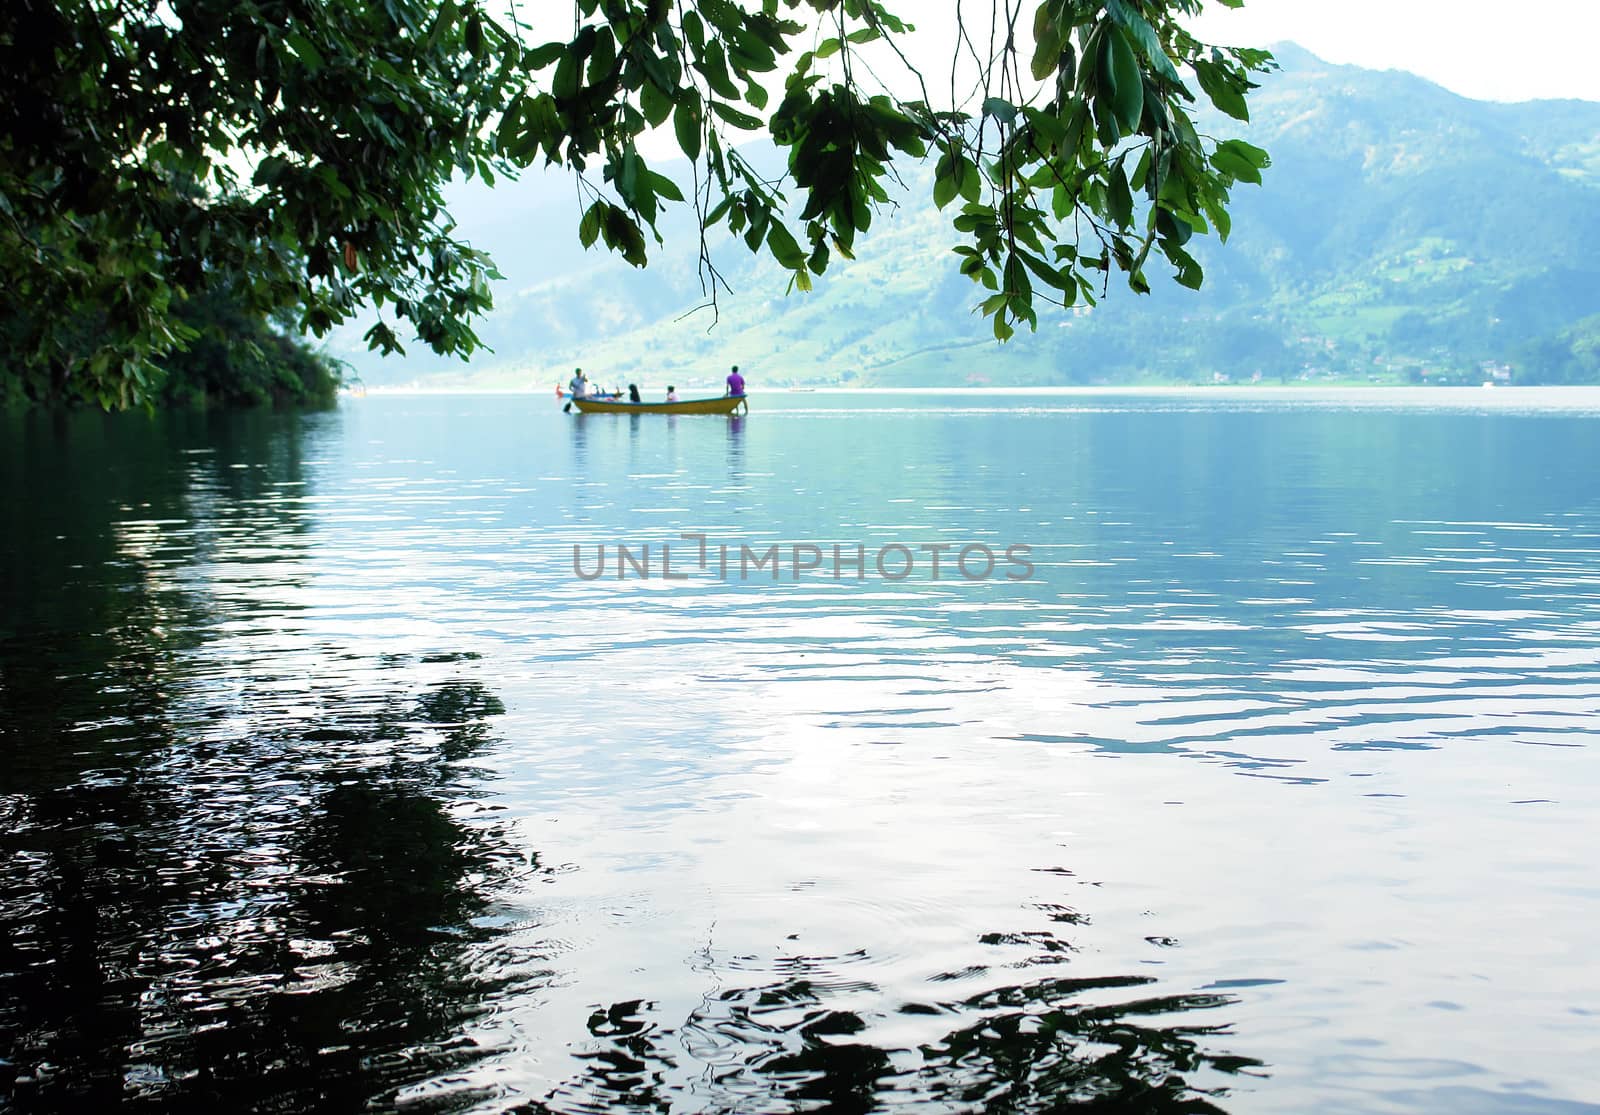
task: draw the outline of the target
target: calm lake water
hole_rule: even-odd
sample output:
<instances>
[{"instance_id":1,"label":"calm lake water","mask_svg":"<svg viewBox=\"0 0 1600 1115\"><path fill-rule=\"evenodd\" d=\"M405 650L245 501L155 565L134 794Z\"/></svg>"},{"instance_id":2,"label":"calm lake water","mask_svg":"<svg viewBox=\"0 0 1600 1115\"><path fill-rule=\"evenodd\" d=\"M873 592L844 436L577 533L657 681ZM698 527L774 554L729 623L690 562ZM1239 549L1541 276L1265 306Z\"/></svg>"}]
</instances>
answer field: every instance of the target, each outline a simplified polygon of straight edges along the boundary
<instances>
[{"instance_id":1,"label":"calm lake water","mask_svg":"<svg viewBox=\"0 0 1600 1115\"><path fill-rule=\"evenodd\" d=\"M1048 1111L1073 1102L1124 1112L1600 1112L1600 393L1471 392L757 396L748 419L564 416L547 396L371 397L321 415L11 417L0 430L0 1106L14 1109L640 1111ZM579 578L618 544L653 555L652 577ZM776 545L784 567L717 576L720 547ZM950 561L968 545L997 552L991 577L951 576ZM881 577L873 555L899 545L919 563L906 580ZM866 551L866 577L832 577L832 546ZM1008 580L1007 546L1028 546L1033 578ZM824 564L794 577L791 547L810 544ZM950 544L937 580L921 546Z\"/></svg>"}]
</instances>

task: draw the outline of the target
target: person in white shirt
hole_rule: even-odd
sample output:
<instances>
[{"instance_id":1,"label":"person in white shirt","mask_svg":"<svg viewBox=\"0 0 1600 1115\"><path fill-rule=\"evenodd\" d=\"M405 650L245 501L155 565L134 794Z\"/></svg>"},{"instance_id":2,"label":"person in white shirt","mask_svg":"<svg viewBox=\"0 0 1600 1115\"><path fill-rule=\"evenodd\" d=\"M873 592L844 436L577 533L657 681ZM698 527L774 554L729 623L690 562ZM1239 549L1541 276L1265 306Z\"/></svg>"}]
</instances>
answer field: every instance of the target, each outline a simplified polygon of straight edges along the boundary
<instances>
[{"instance_id":1,"label":"person in white shirt","mask_svg":"<svg viewBox=\"0 0 1600 1115\"><path fill-rule=\"evenodd\" d=\"M587 397L589 393L588 381L581 368L577 368L569 385L569 394L574 398L580 398Z\"/></svg>"},{"instance_id":2,"label":"person in white shirt","mask_svg":"<svg viewBox=\"0 0 1600 1115\"><path fill-rule=\"evenodd\" d=\"M678 401L678 398L675 386L669 385L667 390L666 401L670 403Z\"/></svg>"}]
</instances>

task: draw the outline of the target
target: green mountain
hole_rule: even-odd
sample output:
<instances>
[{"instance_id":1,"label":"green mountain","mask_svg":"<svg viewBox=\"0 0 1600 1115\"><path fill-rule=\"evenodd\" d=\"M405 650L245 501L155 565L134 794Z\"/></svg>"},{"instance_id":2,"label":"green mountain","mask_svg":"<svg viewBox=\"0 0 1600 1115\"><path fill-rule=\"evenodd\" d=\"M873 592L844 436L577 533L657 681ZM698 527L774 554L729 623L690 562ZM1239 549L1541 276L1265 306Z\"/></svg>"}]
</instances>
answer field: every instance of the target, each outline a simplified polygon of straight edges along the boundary
<instances>
[{"instance_id":1,"label":"green mountain","mask_svg":"<svg viewBox=\"0 0 1600 1115\"><path fill-rule=\"evenodd\" d=\"M556 382L579 363L604 382L716 384L729 362L747 367L756 383L889 385L1207 382L1219 379L1477 382L1496 373L1527 381L1600 380L1600 195L1600 104L1568 101L1507 105L1471 101L1409 74L1330 65L1289 44L1276 49L1282 67L1255 96L1250 127L1207 119L1214 135L1240 134L1273 153L1265 187L1239 187L1231 242L1205 244L1206 288L1197 294L1162 282L1146 297L1116 283L1093 310L1041 310L1039 330L999 347L974 307L980 290L956 272L947 217L930 206L931 168L909 169L903 203L877 220L854 261L835 265L810 294L786 294L787 274L723 238L712 239L711 256L735 289L710 310L696 271L698 237L682 216L645 272L576 245L577 192L563 176L458 191L453 209L470 238L493 251L507 279L481 332L495 351L453 368L432 357L382 361L359 350L359 330L336 337L335 353L351 360L367 382L528 386Z\"/></svg>"}]
</instances>

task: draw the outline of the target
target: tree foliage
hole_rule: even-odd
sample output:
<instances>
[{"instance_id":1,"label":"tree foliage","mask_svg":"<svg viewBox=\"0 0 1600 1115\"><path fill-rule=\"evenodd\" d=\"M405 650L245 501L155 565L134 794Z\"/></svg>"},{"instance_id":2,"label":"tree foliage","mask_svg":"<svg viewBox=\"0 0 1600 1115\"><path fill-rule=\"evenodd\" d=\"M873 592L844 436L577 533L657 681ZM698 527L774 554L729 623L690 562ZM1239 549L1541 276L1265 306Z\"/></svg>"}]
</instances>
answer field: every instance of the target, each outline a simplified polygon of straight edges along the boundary
<instances>
[{"instance_id":1,"label":"tree foliage","mask_svg":"<svg viewBox=\"0 0 1600 1115\"><path fill-rule=\"evenodd\" d=\"M0 281L12 306L51 308L30 316L7 356L31 397L119 406L151 397L161 354L191 338L172 310L175 299L210 286L216 273L238 278L240 298L259 316L290 309L302 327L320 334L370 300L406 320L419 338L442 353L472 350L471 315L489 306L489 258L452 238L439 189L455 173L490 173L482 134L496 119L516 56L515 43L478 11L404 0L380 3L289 0L10 0L0 16ZM389 327L380 325L373 342L393 348Z\"/></svg>"},{"instance_id":2,"label":"tree foliage","mask_svg":"<svg viewBox=\"0 0 1600 1115\"><path fill-rule=\"evenodd\" d=\"M1196 233L1229 234L1228 193L1237 182L1259 182L1267 154L1245 142L1202 137L1190 114L1200 97L1238 120L1267 53L1201 45L1182 26L1208 0L1042 0L1029 23L1019 4L992 0L985 19L964 18L945 99L909 60L913 27L873 0L577 0L561 34L480 0L12 0L0 21L0 281L13 305L58 307L13 330L10 361L30 397L124 405L151 397L159 355L192 339L170 308L217 273L235 277L245 305L260 316L286 310L317 335L372 303L382 316L366 337L375 349L398 350L403 328L440 353L468 354L478 344L470 320L489 305L490 258L455 238L439 191L454 176L493 178L543 163L571 169L581 195L577 235L645 266L666 205L690 204L700 221L702 278L712 302L723 284L708 246L719 225L775 258L803 290L870 227L897 159L937 159L933 202L952 213L955 266L983 287L981 307L1003 340L1044 301L1070 305L1104 292L1114 269L1143 291L1152 257L1165 258L1179 283L1198 287L1202 270L1186 246ZM640 140L669 127L691 168L678 182L647 163ZM787 174L769 178L735 148L765 129L787 157Z\"/></svg>"},{"instance_id":3,"label":"tree foliage","mask_svg":"<svg viewBox=\"0 0 1600 1115\"><path fill-rule=\"evenodd\" d=\"M172 309L178 321L195 335L184 348L160 356L154 390L160 403L190 406L332 405L343 380L339 364L245 307L231 290L224 286L179 299Z\"/></svg>"},{"instance_id":4,"label":"tree foliage","mask_svg":"<svg viewBox=\"0 0 1600 1115\"><path fill-rule=\"evenodd\" d=\"M266 405L331 406L345 378L341 363L315 350L292 332L291 322L271 321L247 305L232 285L220 284L172 299L168 309L170 328L186 337L184 345L154 356L140 371L141 399L150 405L190 407L245 407ZM14 350L34 326L29 312L0 321L0 351ZM25 377L0 375L0 410L39 401L27 397ZM74 343L87 346L88 338L74 338Z\"/></svg>"},{"instance_id":5,"label":"tree foliage","mask_svg":"<svg viewBox=\"0 0 1600 1115\"><path fill-rule=\"evenodd\" d=\"M1600 384L1600 315L1591 315L1573 324L1553 337L1537 339L1522 345L1515 357L1515 379L1520 384Z\"/></svg>"},{"instance_id":6,"label":"tree foliage","mask_svg":"<svg viewBox=\"0 0 1600 1115\"><path fill-rule=\"evenodd\" d=\"M1019 6L996 3L984 47L961 26L962 49L970 55L975 92L936 105L926 82L897 44L914 29L873 0L813 0L821 30L783 17L775 0L755 11L719 0L695 3L674 22L667 4L578 1L585 22L570 39L545 43L527 52L526 65L540 80L515 96L497 132L502 154L519 164L542 156L586 174L598 162L602 181L582 180L591 198L579 229L585 244L598 240L642 266L662 202L682 199L678 185L647 166L637 146L643 132L671 121L683 154L694 162L694 203L704 229L724 223L755 251L765 247L805 290L834 254L851 255L856 234L869 228L895 157L938 157L933 200L941 209L960 199L953 221L960 270L990 291L981 306L1003 340L1020 320L1036 327L1035 298L1066 305L1093 297L1116 267L1137 291L1150 289L1145 269L1153 250L1172 263L1178 283L1198 288L1202 269L1185 247L1195 233L1229 234L1228 193L1238 181L1259 183L1268 155L1242 140L1207 140L1189 115L1197 87L1221 112L1245 121L1252 73L1271 65L1267 52L1206 47L1185 31L1180 19L1201 9L1203 0L1043 0L1029 28L1018 24ZM852 59L881 42L901 62L919 97L874 92ZM787 177L770 182L733 149L730 138L764 127L788 154ZM770 73L787 63L779 103L769 108ZM714 294L718 277L702 241L702 270ZM795 44L809 34L813 44L795 54Z\"/></svg>"}]
</instances>

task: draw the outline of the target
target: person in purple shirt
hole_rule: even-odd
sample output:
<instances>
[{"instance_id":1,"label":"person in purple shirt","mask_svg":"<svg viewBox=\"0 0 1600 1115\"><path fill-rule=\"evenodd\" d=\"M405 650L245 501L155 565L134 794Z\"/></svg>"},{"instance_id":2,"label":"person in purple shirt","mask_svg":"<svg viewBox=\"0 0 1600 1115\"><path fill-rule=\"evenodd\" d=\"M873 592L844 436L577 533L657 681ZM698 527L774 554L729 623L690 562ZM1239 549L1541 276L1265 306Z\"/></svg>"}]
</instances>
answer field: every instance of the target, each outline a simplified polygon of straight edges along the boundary
<instances>
[{"instance_id":1,"label":"person in purple shirt","mask_svg":"<svg viewBox=\"0 0 1600 1115\"><path fill-rule=\"evenodd\" d=\"M727 388L726 395L731 396L743 396L745 392L745 382L739 371L738 365L734 365L726 379Z\"/></svg>"}]
</instances>

